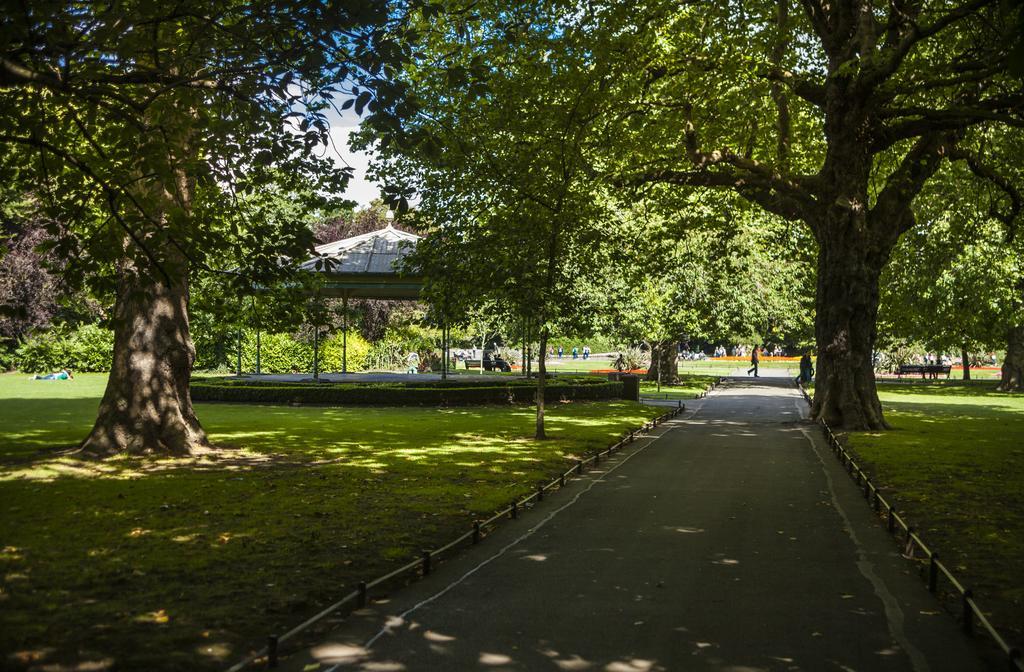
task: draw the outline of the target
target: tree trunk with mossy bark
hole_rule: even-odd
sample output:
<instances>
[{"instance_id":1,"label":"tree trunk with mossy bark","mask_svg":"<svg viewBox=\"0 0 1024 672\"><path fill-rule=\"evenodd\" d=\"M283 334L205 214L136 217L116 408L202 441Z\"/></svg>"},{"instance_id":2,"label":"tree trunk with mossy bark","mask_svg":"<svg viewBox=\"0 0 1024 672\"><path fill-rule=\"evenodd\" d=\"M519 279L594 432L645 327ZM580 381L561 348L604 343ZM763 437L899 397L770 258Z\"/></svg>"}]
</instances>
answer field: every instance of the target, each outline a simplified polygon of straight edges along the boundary
<instances>
[{"instance_id":1,"label":"tree trunk with mossy bark","mask_svg":"<svg viewBox=\"0 0 1024 672\"><path fill-rule=\"evenodd\" d=\"M195 351L189 332L187 265L181 260L163 265L167 278L153 277L134 268L124 270L115 306L114 325L115 338L113 363L94 427L81 446L83 452L98 456L107 456L121 453L186 455L209 443L195 414L190 397L189 386Z\"/></svg>"},{"instance_id":2,"label":"tree trunk with mossy bark","mask_svg":"<svg viewBox=\"0 0 1024 672\"><path fill-rule=\"evenodd\" d=\"M967 345L963 344L961 348L962 376L965 381L971 380L970 363L970 358Z\"/></svg>"},{"instance_id":3,"label":"tree trunk with mossy bark","mask_svg":"<svg viewBox=\"0 0 1024 672\"><path fill-rule=\"evenodd\" d=\"M1006 354L1001 370L1001 381L998 387L999 391L1019 391L1024 389L1024 325L1017 325L1009 330Z\"/></svg>"}]
</instances>

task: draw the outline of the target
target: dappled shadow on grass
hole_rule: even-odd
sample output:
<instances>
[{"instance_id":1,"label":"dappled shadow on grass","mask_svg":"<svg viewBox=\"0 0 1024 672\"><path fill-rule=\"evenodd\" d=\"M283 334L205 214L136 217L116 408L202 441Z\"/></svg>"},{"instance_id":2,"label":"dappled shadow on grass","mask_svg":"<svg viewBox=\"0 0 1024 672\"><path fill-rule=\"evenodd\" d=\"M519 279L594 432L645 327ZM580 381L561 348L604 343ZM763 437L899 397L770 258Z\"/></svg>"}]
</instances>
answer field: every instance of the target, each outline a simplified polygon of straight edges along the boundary
<instances>
[{"instance_id":1,"label":"dappled shadow on grass","mask_svg":"<svg viewBox=\"0 0 1024 672\"><path fill-rule=\"evenodd\" d=\"M534 413L532 407L506 406L447 409L347 408L302 408L217 404L197 407L215 448L186 458L122 457L98 461L76 457L71 446L44 449L45 441L75 435L75 430L88 431L80 411L51 416L31 429L13 431L0 442L0 480L13 478L102 477L128 478L183 469L193 471L235 471L251 469L295 467L335 460L357 468L385 468L393 461L429 463L448 460L457 454L466 465L498 465L526 458L541 445L532 440ZM547 422L552 441L568 456L602 445L632 424L638 424L650 414L622 402L552 404ZM48 400L34 400L32 407L14 411L29 413Z\"/></svg>"},{"instance_id":2,"label":"dappled shadow on grass","mask_svg":"<svg viewBox=\"0 0 1024 672\"><path fill-rule=\"evenodd\" d=\"M967 585L971 585L984 609L992 611L992 622L1018 642L1024 640L1024 602L1017 578L1024 574L1024 467L1024 397L995 392L989 384L965 386L879 385L887 420L894 426L891 432L854 432L849 435L850 447L929 544Z\"/></svg>"},{"instance_id":3,"label":"dappled shadow on grass","mask_svg":"<svg viewBox=\"0 0 1024 672\"><path fill-rule=\"evenodd\" d=\"M0 540L0 577L0 650L43 664L111 661L115 669L220 670L268 632L280 632L311 615L361 580L386 573L427 547L435 547L468 530L473 519L487 516L565 467L566 457L608 445L618 434L649 419L653 410L625 403L551 405L550 426L554 441L532 442L533 409L526 407L494 407L466 409L294 408L278 406L200 405L198 411L216 444L238 446L188 458L117 458L99 461L79 459L44 449L47 439L85 436L97 402L63 415L46 406L68 401L42 399L16 410L18 424L0 438ZM29 665L4 657L0 667Z\"/></svg>"}]
</instances>

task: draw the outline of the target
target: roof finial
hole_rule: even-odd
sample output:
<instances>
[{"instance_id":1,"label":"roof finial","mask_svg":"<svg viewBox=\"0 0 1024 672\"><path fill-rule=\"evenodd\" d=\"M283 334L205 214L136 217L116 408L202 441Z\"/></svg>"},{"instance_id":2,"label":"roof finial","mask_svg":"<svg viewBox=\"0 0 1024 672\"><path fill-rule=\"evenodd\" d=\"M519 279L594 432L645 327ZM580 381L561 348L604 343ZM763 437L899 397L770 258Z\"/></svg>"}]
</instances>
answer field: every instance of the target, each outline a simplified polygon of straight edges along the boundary
<instances>
[{"instance_id":1,"label":"roof finial","mask_svg":"<svg viewBox=\"0 0 1024 672\"><path fill-rule=\"evenodd\" d=\"M394 212L389 208L385 214L386 224L386 228L389 229L393 228Z\"/></svg>"}]
</instances>

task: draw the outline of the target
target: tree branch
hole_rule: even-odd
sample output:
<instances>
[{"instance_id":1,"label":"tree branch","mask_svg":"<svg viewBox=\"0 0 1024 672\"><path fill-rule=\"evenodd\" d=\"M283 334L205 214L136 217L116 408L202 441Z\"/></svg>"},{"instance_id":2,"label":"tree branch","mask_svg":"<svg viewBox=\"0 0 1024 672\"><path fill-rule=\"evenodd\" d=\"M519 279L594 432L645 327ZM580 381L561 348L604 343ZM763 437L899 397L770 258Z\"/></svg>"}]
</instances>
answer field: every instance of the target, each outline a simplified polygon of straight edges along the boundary
<instances>
[{"instance_id":1,"label":"tree branch","mask_svg":"<svg viewBox=\"0 0 1024 672\"><path fill-rule=\"evenodd\" d=\"M7 142L29 146L50 153L74 166L79 171L99 186L105 195L110 209L110 214L138 248L147 258L154 267L163 277L168 287L172 285L170 277L153 253L142 241L137 234L120 215L116 200L120 196L126 196L139 211L141 215L148 218L147 214L140 204L129 194L124 190L110 184L102 178L85 162L46 141L31 137L0 135L0 143Z\"/></svg>"},{"instance_id":2,"label":"tree branch","mask_svg":"<svg viewBox=\"0 0 1024 672\"><path fill-rule=\"evenodd\" d=\"M874 67L867 67L862 70L857 86L863 90L871 90L896 72L915 45L924 40L934 36L957 22L974 14L986 6L993 4L997 0L972 0L935 19L930 25L920 27L908 17L909 28L898 41L885 48L880 54L882 58L872 61Z\"/></svg>"},{"instance_id":3,"label":"tree branch","mask_svg":"<svg viewBox=\"0 0 1024 672\"><path fill-rule=\"evenodd\" d=\"M778 82L784 85L798 97L818 107L824 107L826 98L825 87L821 83L814 81L807 76L802 76L780 67L775 66L762 69L760 74L764 78L774 82Z\"/></svg>"},{"instance_id":4,"label":"tree branch","mask_svg":"<svg viewBox=\"0 0 1024 672\"><path fill-rule=\"evenodd\" d=\"M1017 220L1024 204L1020 190L1008 179L993 168L983 163L979 157L959 148L953 148L949 154L949 160L954 161L964 161L975 176L992 184L1004 193L1010 201L1009 210L1005 212L999 210L995 203L990 204L989 211L990 215L1004 224L1006 228L1006 243L1012 243L1015 239Z\"/></svg>"},{"instance_id":5,"label":"tree branch","mask_svg":"<svg viewBox=\"0 0 1024 672\"><path fill-rule=\"evenodd\" d=\"M879 192L875 205L869 212L869 217L880 231L887 231L893 243L914 221L905 217L906 212L912 212L911 204L929 179L934 175L958 138L954 135L934 133L919 138L913 147L905 155L897 168L889 176L883 189Z\"/></svg>"}]
</instances>

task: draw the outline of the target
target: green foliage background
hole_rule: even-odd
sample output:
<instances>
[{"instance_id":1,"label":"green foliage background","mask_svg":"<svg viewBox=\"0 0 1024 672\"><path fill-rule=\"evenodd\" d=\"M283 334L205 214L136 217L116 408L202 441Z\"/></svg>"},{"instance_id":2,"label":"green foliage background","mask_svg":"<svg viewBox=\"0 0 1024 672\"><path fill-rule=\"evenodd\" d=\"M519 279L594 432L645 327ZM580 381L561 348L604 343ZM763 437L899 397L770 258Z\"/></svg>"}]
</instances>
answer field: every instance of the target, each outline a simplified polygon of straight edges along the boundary
<instances>
[{"instance_id":1,"label":"green foliage background","mask_svg":"<svg viewBox=\"0 0 1024 672\"><path fill-rule=\"evenodd\" d=\"M308 373L312 371L314 351L312 342L307 342L287 333L260 334L260 372L274 374L299 372ZM342 368L342 334L336 333L321 341L320 346L320 370L324 372L340 372ZM364 371L367 367L367 360L372 346L356 332L349 331L347 339L347 371L352 372ZM256 370L256 331L247 329L243 334L242 363L243 371L251 372Z\"/></svg>"},{"instance_id":2,"label":"green foliage background","mask_svg":"<svg viewBox=\"0 0 1024 672\"><path fill-rule=\"evenodd\" d=\"M15 351L12 364L25 373L44 373L65 369L73 371L93 372L108 371L111 365L113 348L113 333L108 329L92 324L86 324L75 329L59 326L47 331L37 332Z\"/></svg>"}]
</instances>

